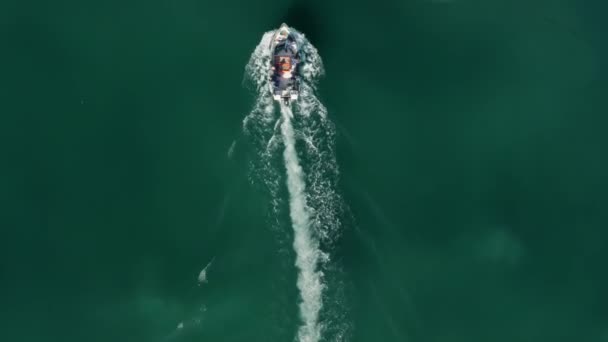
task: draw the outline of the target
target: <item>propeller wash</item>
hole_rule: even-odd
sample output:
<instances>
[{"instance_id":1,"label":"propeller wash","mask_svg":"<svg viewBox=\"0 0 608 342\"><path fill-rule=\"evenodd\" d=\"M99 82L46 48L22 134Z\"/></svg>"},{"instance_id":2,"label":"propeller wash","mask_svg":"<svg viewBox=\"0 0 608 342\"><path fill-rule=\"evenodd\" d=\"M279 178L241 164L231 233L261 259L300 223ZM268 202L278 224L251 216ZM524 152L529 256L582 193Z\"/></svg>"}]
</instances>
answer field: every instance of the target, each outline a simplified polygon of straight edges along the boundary
<instances>
[{"instance_id":1,"label":"propeller wash","mask_svg":"<svg viewBox=\"0 0 608 342\"><path fill-rule=\"evenodd\" d=\"M262 185L267 192L271 202L270 221L282 246L286 245L291 237L297 275L297 286L300 298L299 305L300 322L295 340L306 342L347 340L350 331L344 287L339 266L331 260L331 253L341 229L341 218L345 213L345 206L337 190L338 170L334 149L335 125L327 118L327 110L315 95L316 83L323 73L322 61L315 47L299 32L283 24L278 30L267 32L252 54L246 69L245 80L255 88L257 96L252 110L243 121L243 128L254 149L254 158L249 162L252 182ZM293 235L284 228L281 217L288 210Z\"/></svg>"}]
</instances>

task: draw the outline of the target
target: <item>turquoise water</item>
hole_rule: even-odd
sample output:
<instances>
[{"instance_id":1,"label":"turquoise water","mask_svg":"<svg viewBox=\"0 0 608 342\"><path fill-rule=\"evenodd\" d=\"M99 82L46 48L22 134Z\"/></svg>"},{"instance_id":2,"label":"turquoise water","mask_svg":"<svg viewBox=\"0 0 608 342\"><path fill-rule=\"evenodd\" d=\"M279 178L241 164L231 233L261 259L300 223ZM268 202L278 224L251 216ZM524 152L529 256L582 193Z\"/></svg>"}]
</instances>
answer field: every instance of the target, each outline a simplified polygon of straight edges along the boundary
<instances>
[{"instance_id":1,"label":"turquoise water","mask_svg":"<svg viewBox=\"0 0 608 342\"><path fill-rule=\"evenodd\" d=\"M300 249L294 248L293 192L287 187L289 162L296 154L304 182L312 248L318 250L322 305L315 322L323 341L606 341L608 337L607 278L603 261L607 259L606 162L607 87L604 3L599 1L389 1L341 5L329 2L105 2L5 3L0 13L5 35L0 124L0 261L0 341L294 341L306 322L302 307L306 286L297 286L303 270L295 265ZM322 59L325 71L313 92L328 113L324 122L316 112L306 119L293 107L294 154L286 156L284 139L288 126L256 125L249 132L243 120L254 111L260 96L247 80L245 68L263 35L284 22L306 35ZM273 134L278 135L269 155L260 154ZM280 106L273 106L273 119L282 115Z\"/></svg>"}]
</instances>

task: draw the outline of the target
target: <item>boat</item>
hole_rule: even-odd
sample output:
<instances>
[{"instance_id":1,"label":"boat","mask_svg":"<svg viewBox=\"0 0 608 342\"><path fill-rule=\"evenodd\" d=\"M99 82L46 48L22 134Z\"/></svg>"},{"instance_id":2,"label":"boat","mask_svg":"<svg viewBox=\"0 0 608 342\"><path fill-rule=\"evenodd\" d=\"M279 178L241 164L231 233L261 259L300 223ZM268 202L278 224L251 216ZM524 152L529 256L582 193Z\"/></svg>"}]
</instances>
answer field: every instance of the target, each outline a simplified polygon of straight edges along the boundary
<instances>
[{"instance_id":1,"label":"boat","mask_svg":"<svg viewBox=\"0 0 608 342\"><path fill-rule=\"evenodd\" d=\"M294 34L284 22L277 31L276 29L270 44L270 52L271 56L270 65L270 90L274 100L282 102L287 105L292 101L298 99L300 84L300 77L299 73L300 63L300 55Z\"/></svg>"}]
</instances>

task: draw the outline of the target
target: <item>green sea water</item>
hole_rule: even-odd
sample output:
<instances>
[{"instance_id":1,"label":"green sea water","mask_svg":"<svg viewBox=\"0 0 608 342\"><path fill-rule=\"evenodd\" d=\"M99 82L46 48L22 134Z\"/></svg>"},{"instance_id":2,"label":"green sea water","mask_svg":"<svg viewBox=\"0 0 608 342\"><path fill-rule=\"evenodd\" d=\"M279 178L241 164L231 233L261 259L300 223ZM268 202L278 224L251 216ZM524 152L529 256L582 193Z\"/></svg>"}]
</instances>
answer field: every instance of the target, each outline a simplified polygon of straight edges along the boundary
<instances>
[{"instance_id":1,"label":"green sea water","mask_svg":"<svg viewBox=\"0 0 608 342\"><path fill-rule=\"evenodd\" d=\"M608 53L604 15L608 7L603 1L442 0L354 2L304 1L215 2L201 1L5 2L0 7L2 38L0 120L0 341L163 341L294 341L302 323L293 229L282 144L272 158L271 170L281 185L273 196L255 173L257 139L245 133L243 123L259 95L244 82L246 64L264 34L284 22L302 32L317 49L326 70L315 91L335 129L334 150L320 150L335 159L340 180L330 188L336 195L339 230L322 249L332 261L324 274L323 308L319 320L323 341L573 341L608 342L608 248L607 173ZM296 133L296 147L304 172L316 165ZM292 121L296 132L309 124L297 117ZM197 278L207 264L205 283Z\"/></svg>"}]
</instances>

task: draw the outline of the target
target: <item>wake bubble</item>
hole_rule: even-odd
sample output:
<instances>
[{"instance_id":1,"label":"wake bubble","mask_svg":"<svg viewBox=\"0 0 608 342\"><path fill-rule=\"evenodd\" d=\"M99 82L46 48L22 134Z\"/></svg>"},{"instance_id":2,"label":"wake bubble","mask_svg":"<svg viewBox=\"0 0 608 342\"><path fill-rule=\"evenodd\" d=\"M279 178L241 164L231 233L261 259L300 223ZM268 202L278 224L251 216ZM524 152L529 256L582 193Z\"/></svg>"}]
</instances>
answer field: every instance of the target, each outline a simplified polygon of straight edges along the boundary
<instances>
[{"instance_id":1,"label":"wake bubble","mask_svg":"<svg viewBox=\"0 0 608 342\"><path fill-rule=\"evenodd\" d=\"M324 72L322 61L316 49L303 35L292 29L301 52L302 63L299 100L293 102L293 108L281 104L278 112L269 90L269 66L271 59L270 44L274 31L266 32L252 54L246 67L245 80L257 94L253 108L243 121L243 130L250 140L255 156L249 162L250 179L253 184L261 185L269 196L270 204L270 222L282 246L288 245L288 239L294 238L291 244L295 253L295 264L297 271L297 286L300 297L299 310L301 322L297 334L297 340L304 342L316 342L321 340L340 341L348 340L351 328L348 322L342 272L338 264L329 258L341 230L341 219L346 213L345 206L337 191L338 171L334 148L335 129L333 123L328 119L327 110L315 94L317 81ZM282 219L287 208L292 227L293 237L283 229Z\"/></svg>"}]
</instances>

